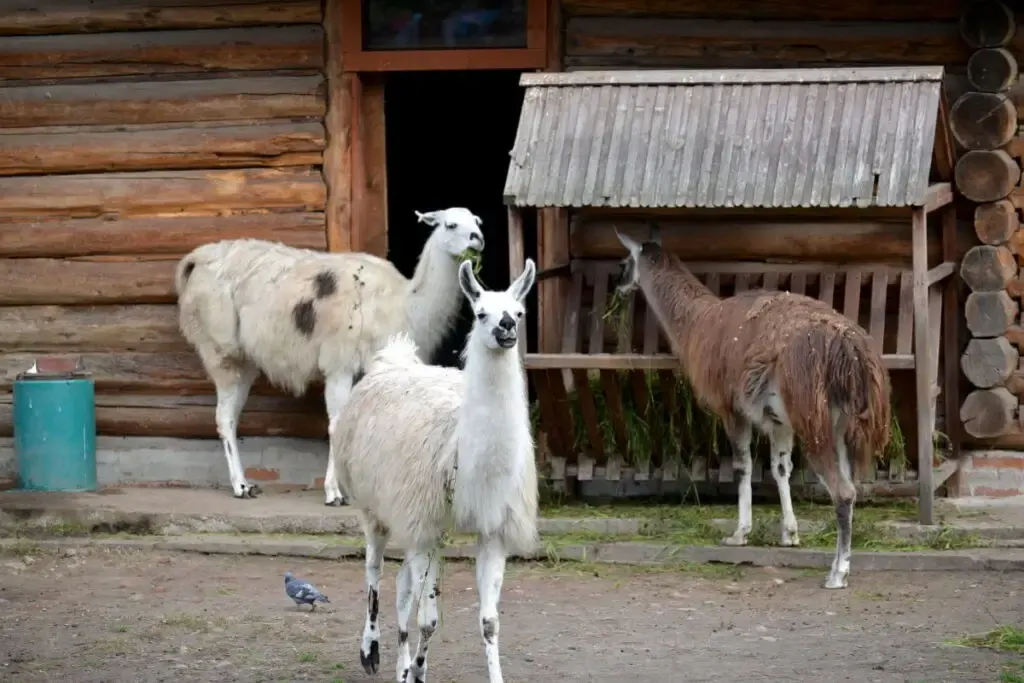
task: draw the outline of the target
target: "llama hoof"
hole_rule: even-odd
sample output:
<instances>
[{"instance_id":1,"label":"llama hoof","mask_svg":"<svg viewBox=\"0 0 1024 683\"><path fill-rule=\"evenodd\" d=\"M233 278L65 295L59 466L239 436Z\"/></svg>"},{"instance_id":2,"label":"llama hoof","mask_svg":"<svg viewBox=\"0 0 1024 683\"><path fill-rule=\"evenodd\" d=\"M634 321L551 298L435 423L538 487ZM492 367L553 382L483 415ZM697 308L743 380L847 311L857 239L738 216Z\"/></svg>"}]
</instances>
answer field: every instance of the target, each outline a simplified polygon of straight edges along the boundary
<instances>
[{"instance_id":1,"label":"llama hoof","mask_svg":"<svg viewBox=\"0 0 1024 683\"><path fill-rule=\"evenodd\" d=\"M737 533L725 538L720 541L720 544L724 546L745 546L747 543L746 534Z\"/></svg>"},{"instance_id":2,"label":"llama hoof","mask_svg":"<svg viewBox=\"0 0 1024 683\"><path fill-rule=\"evenodd\" d=\"M847 577L844 575L839 575L831 574L825 579L824 588L832 590L843 589L847 588Z\"/></svg>"},{"instance_id":3,"label":"llama hoof","mask_svg":"<svg viewBox=\"0 0 1024 683\"><path fill-rule=\"evenodd\" d=\"M342 497L340 497L325 501L325 506L334 507L339 507L347 505L346 500Z\"/></svg>"},{"instance_id":4,"label":"llama hoof","mask_svg":"<svg viewBox=\"0 0 1024 683\"><path fill-rule=\"evenodd\" d=\"M799 537L797 533L791 533L783 532L781 539L781 546L786 547L798 547L800 543Z\"/></svg>"},{"instance_id":5,"label":"llama hoof","mask_svg":"<svg viewBox=\"0 0 1024 683\"><path fill-rule=\"evenodd\" d=\"M263 492L258 485L243 484L239 492L235 494L236 498L244 499L249 498L254 498Z\"/></svg>"},{"instance_id":6,"label":"llama hoof","mask_svg":"<svg viewBox=\"0 0 1024 683\"><path fill-rule=\"evenodd\" d=\"M369 654L366 654L360 649L360 660L363 667L368 675L376 674L378 670L380 661L379 648L379 641L372 641Z\"/></svg>"}]
</instances>

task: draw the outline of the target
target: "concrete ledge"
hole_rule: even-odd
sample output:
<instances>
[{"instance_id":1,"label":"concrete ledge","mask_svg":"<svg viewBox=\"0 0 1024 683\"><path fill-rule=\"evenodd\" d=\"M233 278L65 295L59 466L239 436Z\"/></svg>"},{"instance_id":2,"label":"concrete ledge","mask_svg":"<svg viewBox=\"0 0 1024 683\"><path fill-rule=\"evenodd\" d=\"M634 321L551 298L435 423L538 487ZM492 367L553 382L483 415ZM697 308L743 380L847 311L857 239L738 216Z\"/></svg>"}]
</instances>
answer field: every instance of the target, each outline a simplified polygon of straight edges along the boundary
<instances>
[{"instance_id":1,"label":"concrete ledge","mask_svg":"<svg viewBox=\"0 0 1024 683\"><path fill-rule=\"evenodd\" d=\"M564 545L551 557L541 548L533 554L516 558L529 561L548 560L671 567L688 564L720 563L724 564L815 569L830 567L833 555L830 551L783 548L696 547L630 542ZM357 545L324 543L317 540L268 538L250 535L246 537L216 536L117 538L72 538L53 540L0 539L0 550L24 549L26 544L49 549L85 548L194 552L210 554L282 556L332 560L363 557L363 548ZM979 549L968 551L921 552L853 552L853 571L1024 571L1024 550L1003 550ZM455 561L474 557L475 548L471 545L456 545L445 548L444 556ZM398 560L402 554L390 546L385 553L387 559Z\"/></svg>"}]
</instances>

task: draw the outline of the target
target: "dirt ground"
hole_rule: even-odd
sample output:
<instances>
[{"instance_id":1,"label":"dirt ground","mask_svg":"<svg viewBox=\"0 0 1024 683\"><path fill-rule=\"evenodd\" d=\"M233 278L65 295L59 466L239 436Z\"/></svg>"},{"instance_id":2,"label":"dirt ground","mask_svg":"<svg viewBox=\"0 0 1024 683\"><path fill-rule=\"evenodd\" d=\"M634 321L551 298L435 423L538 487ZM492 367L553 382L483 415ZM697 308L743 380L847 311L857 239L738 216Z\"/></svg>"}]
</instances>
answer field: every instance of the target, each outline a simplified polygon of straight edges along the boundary
<instances>
[{"instance_id":1,"label":"dirt ground","mask_svg":"<svg viewBox=\"0 0 1024 683\"><path fill-rule=\"evenodd\" d=\"M775 682L856 681L860 683L994 683L1005 657L991 652L948 646L943 641L1003 624L1020 624L1024 602L1019 574L856 573L856 554L850 588L840 593L820 589L821 573L749 568L743 572L645 571L634 568L510 565L502 599L501 642L505 679L508 683L582 681L595 683L741 681L760 677ZM388 563L382 583L382 663L376 680L364 675L357 652L365 607L362 563L104 550L69 550L59 553L0 555L0 679L17 681L134 682L165 681L393 681L395 656L394 579L397 565ZM473 683L486 680L483 650L476 628L476 596L470 564L446 564L440 632L431 645L429 679L437 683ZM300 611L284 595L282 573L288 569L313 582L330 596L333 604Z\"/></svg>"}]
</instances>

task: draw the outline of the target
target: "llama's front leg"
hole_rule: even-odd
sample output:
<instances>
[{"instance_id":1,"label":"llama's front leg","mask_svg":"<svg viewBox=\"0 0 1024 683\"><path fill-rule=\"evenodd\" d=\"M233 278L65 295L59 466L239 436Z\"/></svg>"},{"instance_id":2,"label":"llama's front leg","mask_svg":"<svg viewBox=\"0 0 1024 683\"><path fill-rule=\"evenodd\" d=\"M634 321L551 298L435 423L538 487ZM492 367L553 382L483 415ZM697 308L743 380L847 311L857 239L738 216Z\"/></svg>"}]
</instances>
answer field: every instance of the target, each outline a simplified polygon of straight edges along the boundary
<instances>
[{"instance_id":1,"label":"llama's front leg","mask_svg":"<svg viewBox=\"0 0 1024 683\"><path fill-rule=\"evenodd\" d=\"M328 376L325 381L325 401L327 409L329 422L329 436L333 433L336 423L349 396L353 385L353 375L348 373L335 373ZM337 481L336 464L334 458L333 450L329 449L328 462L324 480L325 498L325 505L332 506L346 505L345 497L340 490Z\"/></svg>"},{"instance_id":2,"label":"llama's front leg","mask_svg":"<svg viewBox=\"0 0 1024 683\"><path fill-rule=\"evenodd\" d=\"M418 625L420 634L416 657L413 665L410 670L409 683L426 683L427 657L429 642L435 631L437 624L437 595L438 591L437 578L438 569L440 562L440 549L423 556L426 560L419 560L414 567L419 570L421 565L425 564L425 571L421 574L422 580L418 582L413 582L419 586L418 595Z\"/></svg>"},{"instance_id":3,"label":"llama's front leg","mask_svg":"<svg viewBox=\"0 0 1024 683\"><path fill-rule=\"evenodd\" d=\"M480 605L480 628L485 647L489 683L503 683L499 654L499 621L498 608L506 561L506 555L499 537L481 538L476 561L476 576Z\"/></svg>"},{"instance_id":4,"label":"llama's front leg","mask_svg":"<svg viewBox=\"0 0 1024 683\"><path fill-rule=\"evenodd\" d=\"M247 365L239 368L225 369L214 375L217 399L215 416L218 434L222 442L234 496L238 498L253 498L261 492L259 485L251 485L247 482L241 460L237 438L237 429L240 416L252 385L259 374L259 369Z\"/></svg>"},{"instance_id":5,"label":"llama's front leg","mask_svg":"<svg viewBox=\"0 0 1024 683\"><path fill-rule=\"evenodd\" d=\"M379 605L379 588L385 547L388 540L388 534L377 524L368 521L366 532L366 551L365 568L367 587L367 615L360 650L360 661L368 675L377 672L380 660L379 647L380 632L378 623Z\"/></svg>"},{"instance_id":6,"label":"llama's front leg","mask_svg":"<svg viewBox=\"0 0 1024 683\"><path fill-rule=\"evenodd\" d=\"M781 546L800 546L798 525L793 506L790 485L790 479L793 467L792 462L792 451L794 443L794 436L791 429L779 426L771 435L771 465L772 473L779 494L782 513Z\"/></svg>"},{"instance_id":7,"label":"llama's front leg","mask_svg":"<svg viewBox=\"0 0 1024 683\"><path fill-rule=\"evenodd\" d=\"M737 546L742 546L746 544L748 535L752 528L752 473L753 465L751 451L752 429L751 425L748 421L734 418L733 423L727 427L727 431L732 449L734 471L738 472L740 476L738 487L738 520L736 529L733 535L722 540L722 545Z\"/></svg>"}]
</instances>

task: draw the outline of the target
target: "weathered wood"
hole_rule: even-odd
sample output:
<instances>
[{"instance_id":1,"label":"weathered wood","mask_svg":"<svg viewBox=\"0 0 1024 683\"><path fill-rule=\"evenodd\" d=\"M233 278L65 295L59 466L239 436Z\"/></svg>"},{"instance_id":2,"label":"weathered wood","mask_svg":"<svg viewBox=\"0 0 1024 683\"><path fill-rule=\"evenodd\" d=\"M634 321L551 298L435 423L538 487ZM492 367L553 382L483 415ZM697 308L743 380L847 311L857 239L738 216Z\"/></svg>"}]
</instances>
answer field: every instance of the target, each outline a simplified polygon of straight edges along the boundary
<instances>
[{"instance_id":1,"label":"weathered wood","mask_svg":"<svg viewBox=\"0 0 1024 683\"><path fill-rule=\"evenodd\" d=\"M968 59L967 70L967 78L972 87L981 92L996 93L1004 92L1017 82L1018 68L1017 60L1010 51L1004 48L985 48L977 51Z\"/></svg>"},{"instance_id":2,"label":"weathered wood","mask_svg":"<svg viewBox=\"0 0 1024 683\"><path fill-rule=\"evenodd\" d=\"M324 29L328 38L326 45L327 58L325 71L327 107L324 123L327 134L327 145L324 151L322 171L327 190L326 219L327 238L329 250L333 252L351 251L351 230L352 226L351 205L351 188L352 80L359 75L344 73L342 43L341 0L326 0L324 4Z\"/></svg>"},{"instance_id":3,"label":"weathered wood","mask_svg":"<svg viewBox=\"0 0 1024 683\"><path fill-rule=\"evenodd\" d=\"M895 0L883 3L839 3L829 0L803 0L796 2L781 0L736 0L727 4L715 5L712 10L704 0L583 0L562 0L562 9L568 16L650 16L695 19L705 18L711 15L721 19L850 21L956 21L960 15L961 3L957 0L945 0L924 4L917 0Z\"/></svg>"},{"instance_id":4,"label":"weathered wood","mask_svg":"<svg viewBox=\"0 0 1024 683\"><path fill-rule=\"evenodd\" d=\"M3 88L3 105L0 109L0 128L67 125L118 125L231 120L253 120L273 118L322 117L325 111L322 75L307 75L174 81L130 82L98 84L44 85Z\"/></svg>"},{"instance_id":5,"label":"weathered wood","mask_svg":"<svg viewBox=\"0 0 1024 683\"><path fill-rule=\"evenodd\" d=\"M10 306L54 304L157 303L171 302L175 300L173 279L176 260L90 261L67 259L12 259L6 261L0 269L0 306Z\"/></svg>"},{"instance_id":6,"label":"weathered wood","mask_svg":"<svg viewBox=\"0 0 1024 683\"><path fill-rule=\"evenodd\" d=\"M383 257L388 256L387 175L385 125L385 85L383 79L366 76L363 80L359 132L362 158L365 168L361 176L364 183L362 213L360 217L360 243L357 250Z\"/></svg>"},{"instance_id":7,"label":"weathered wood","mask_svg":"<svg viewBox=\"0 0 1024 683\"><path fill-rule=\"evenodd\" d=\"M321 163L325 139L324 127L318 122L294 122L260 121L246 125L202 124L188 126L169 124L147 125L98 130L94 127L42 129L7 129L6 134L0 133L0 175L48 174L73 172L315 165Z\"/></svg>"},{"instance_id":8,"label":"weathered wood","mask_svg":"<svg viewBox=\"0 0 1024 683\"><path fill-rule=\"evenodd\" d=\"M978 92L966 92L957 99L950 111L950 127L955 138L966 150L994 150L1004 146L1016 135L1018 115L1016 107L1009 97L1000 93Z\"/></svg>"},{"instance_id":9,"label":"weathered wood","mask_svg":"<svg viewBox=\"0 0 1024 683\"><path fill-rule=\"evenodd\" d=\"M223 239L253 238L281 242L294 247L321 250L326 248L323 213L295 212L200 216L165 216L145 218L38 220L15 223L0 223L0 257L77 257L130 252L140 255L177 255L186 253L202 244Z\"/></svg>"},{"instance_id":10,"label":"weathered wood","mask_svg":"<svg viewBox=\"0 0 1024 683\"><path fill-rule=\"evenodd\" d=\"M964 315L968 329L976 337L992 337L1004 334L1016 318L1019 312L1019 305L1007 292L1002 290L994 292L971 292L967 297L964 307Z\"/></svg>"},{"instance_id":11,"label":"weathered wood","mask_svg":"<svg viewBox=\"0 0 1024 683\"><path fill-rule=\"evenodd\" d=\"M164 396L96 395L96 425L98 435L194 438L217 439L215 415L215 398L211 396ZM262 397L252 396L240 416L238 431L239 436L291 436L326 440L327 428L326 409L317 409L314 400L279 397ZM9 397L0 397L0 437L11 436L11 406Z\"/></svg>"},{"instance_id":12,"label":"weathered wood","mask_svg":"<svg viewBox=\"0 0 1024 683\"><path fill-rule=\"evenodd\" d=\"M1006 244L1019 228L1019 219L1015 206L1009 200L999 200L999 201L981 204L975 207L974 216L974 227L976 235L983 244L995 246Z\"/></svg>"},{"instance_id":13,"label":"weathered wood","mask_svg":"<svg viewBox=\"0 0 1024 683\"><path fill-rule=\"evenodd\" d=\"M813 221L766 222L762 219L688 220L658 220L662 242L665 248L685 260L812 260L854 262L909 261L912 255L907 216L902 222L861 221ZM650 229L644 219L610 218L595 219L572 225L570 249L573 258L623 258L627 253L615 235L615 228L635 239L646 239ZM940 258L939 244L934 239L929 246L929 259L935 261Z\"/></svg>"},{"instance_id":14,"label":"weathered wood","mask_svg":"<svg viewBox=\"0 0 1024 683\"><path fill-rule=\"evenodd\" d=\"M971 339L961 357L960 364L965 376L976 388L992 388L1003 384L1017 368L1019 353L1006 337L997 337L988 339Z\"/></svg>"},{"instance_id":15,"label":"weathered wood","mask_svg":"<svg viewBox=\"0 0 1024 683\"><path fill-rule=\"evenodd\" d=\"M1014 426L1017 399L1010 391L1003 387L992 389L977 389L968 394L961 406L960 416L965 432L976 438L993 438L1007 433Z\"/></svg>"},{"instance_id":16,"label":"weathered wood","mask_svg":"<svg viewBox=\"0 0 1024 683\"><path fill-rule=\"evenodd\" d=\"M913 256L912 260L914 313L914 328L913 339L914 349L916 421L916 459L919 475L918 519L921 524L933 524L934 489L932 485L933 450L931 437L935 427L935 415L933 385L936 379L929 371L933 348L938 344L938 329L933 326L929 318L931 310L926 273L928 266L927 250L928 236L928 223L926 210L922 207L913 209L912 222Z\"/></svg>"},{"instance_id":17,"label":"weathered wood","mask_svg":"<svg viewBox=\"0 0 1024 683\"><path fill-rule=\"evenodd\" d=\"M988 48L1005 46L1013 38L1016 28L1016 22L1013 14L1004 3L993 0L980 0L976 2L967 3L960 20L960 32L964 41L972 48Z\"/></svg>"},{"instance_id":18,"label":"weathered wood","mask_svg":"<svg viewBox=\"0 0 1024 683\"><path fill-rule=\"evenodd\" d=\"M221 0L60 0L42 5L35 0L7 0L0 7L0 35L24 35L103 32L164 29L216 28L246 26L320 23L321 18L320 0L250 0L226 3Z\"/></svg>"},{"instance_id":19,"label":"weathered wood","mask_svg":"<svg viewBox=\"0 0 1024 683\"><path fill-rule=\"evenodd\" d=\"M566 277L553 277L539 281L536 286L537 295L538 347L540 351L557 351L562 337L562 326L566 317L564 307L569 283ZM538 212L537 229L537 268L542 270L567 264L569 260L570 245L568 213L566 209L548 208Z\"/></svg>"},{"instance_id":20,"label":"weathered wood","mask_svg":"<svg viewBox=\"0 0 1024 683\"><path fill-rule=\"evenodd\" d=\"M125 173L36 176L0 178L0 214L10 218L63 217L89 217L119 215L150 215L164 213L205 213L252 209L289 209L322 210L325 202L325 190L322 177L318 170L302 167L269 169L242 169L215 171L183 170Z\"/></svg>"},{"instance_id":21,"label":"weathered wood","mask_svg":"<svg viewBox=\"0 0 1024 683\"><path fill-rule=\"evenodd\" d=\"M299 69L318 70L323 67L324 35L319 25L236 28L184 31L180 30L10 37L0 41L0 80L16 80L90 78L139 74L158 74L226 71Z\"/></svg>"},{"instance_id":22,"label":"weathered wood","mask_svg":"<svg viewBox=\"0 0 1024 683\"><path fill-rule=\"evenodd\" d=\"M957 162L955 170L955 180L957 188L968 199L978 203L998 201L1008 196L1018 182L1021 172L1015 160L1002 149L986 151L972 150L962 155Z\"/></svg>"},{"instance_id":23,"label":"weathered wood","mask_svg":"<svg viewBox=\"0 0 1024 683\"><path fill-rule=\"evenodd\" d=\"M895 24L877 21L849 22L831 22L788 20L765 21L639 17L569 17L566 26L564 65L574 68L597 68L602 66L723 68L809 66L833 66L838 63L857 65L923 64L965 63L970 55L952 23L910 22Z\"/></svg>"},{"instance_id":24,"label":"weathered wood","mask_svg":"<svg viewBox=\"0 0 1024 683\"><path fill-rule=\"evenodd\" d=\"M973 292L992 292L1006 289L1010 281L1017 276L1017 264L1012 252L1005 246L978 245L970 249L964 256L961 263L960 272L961 277Z\"/></svg>"},{"instance_id":25,"label":"weathered wood","mask_svg":"<svg viewBox=\"0 0 1024 683\"><path fill-rule=\"evenodd\" d=\"M176 305L117 305L113 306L28 306L0 307L0 352L66 353L96 351L126 351L149 352L186 351L191 349L178 330L178 311Z\"/></svg>"}]
</instances>

